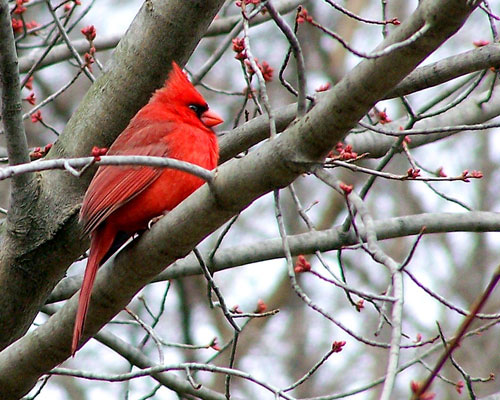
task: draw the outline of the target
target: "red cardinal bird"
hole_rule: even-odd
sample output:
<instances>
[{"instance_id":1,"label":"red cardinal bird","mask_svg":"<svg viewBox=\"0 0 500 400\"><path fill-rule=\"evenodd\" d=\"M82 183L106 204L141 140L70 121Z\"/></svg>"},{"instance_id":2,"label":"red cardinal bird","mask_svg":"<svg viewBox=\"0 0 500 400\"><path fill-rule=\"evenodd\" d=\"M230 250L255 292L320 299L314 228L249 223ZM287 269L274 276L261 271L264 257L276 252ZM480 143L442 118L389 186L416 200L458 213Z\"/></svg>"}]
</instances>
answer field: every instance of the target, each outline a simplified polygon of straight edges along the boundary
<instances>
[{"instance_id":1,"label":"red cardinal bird","mask_svg":"<svg viewBox=\"0 0 500 400\"><path fill-rule=\"evenodd\" d=\"M80 293L71 349L73 356L76 351L81 337L90 299L93 283L99 266L110 250L118 234L126 233L128 236L146 228L150 220L172 209L204 183L202 179L187 173L172 169L165 169L142 166L100 166L85 195L80 214L80 220L83 224L84 233L91 236L90 253ZM169 157L189 162L210 170L216 167L218 159L218 146L215 134L210 128L224 122L215 112L209 110L207 103L201 95L193 86L176 63L172 63L172 70L163 88L156 91L148 103L134 117L126 128L117 138L108 151L107 155L136 155Z\"/></svg>"}]
</instances>

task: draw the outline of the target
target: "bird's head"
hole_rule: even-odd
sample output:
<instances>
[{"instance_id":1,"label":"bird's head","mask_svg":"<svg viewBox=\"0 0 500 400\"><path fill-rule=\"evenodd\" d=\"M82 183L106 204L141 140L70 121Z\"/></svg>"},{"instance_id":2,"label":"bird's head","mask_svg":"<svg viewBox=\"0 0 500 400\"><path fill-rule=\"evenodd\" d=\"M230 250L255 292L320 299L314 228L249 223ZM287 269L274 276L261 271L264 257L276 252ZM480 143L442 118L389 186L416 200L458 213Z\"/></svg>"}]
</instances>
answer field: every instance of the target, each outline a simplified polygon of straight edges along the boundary
<instances>
[{"instance_id":1,"label":"bird's head","mask_svg":"<svg viewBox=\"0 0 500 400\"><path fill-rule=\"evenodd\" d=\"M194 121L200 121L206 128L211 128L223 122L223 120L218 114L211 110L203 97L190 82L186 75L176 63L172 61L172 69L165 83L164 87L158 90L153 97L151 102L161 102L167 108L169 112L173 112L178 115L181 119L188 123L194 123Z\"/></svg>"}]
</instances>

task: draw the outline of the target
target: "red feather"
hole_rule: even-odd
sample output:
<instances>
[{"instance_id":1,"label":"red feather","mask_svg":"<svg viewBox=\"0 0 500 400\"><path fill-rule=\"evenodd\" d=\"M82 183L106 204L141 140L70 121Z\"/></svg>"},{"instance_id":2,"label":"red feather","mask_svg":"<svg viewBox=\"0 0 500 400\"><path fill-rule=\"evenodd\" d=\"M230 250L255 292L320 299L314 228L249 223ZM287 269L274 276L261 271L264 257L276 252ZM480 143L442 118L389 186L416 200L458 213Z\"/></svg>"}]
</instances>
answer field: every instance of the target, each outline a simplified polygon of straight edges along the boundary
<instances>
[{"instance_id":1,"label":"red feather","mask_svg":"<svg viewBox=\"0 0 500 400\"><path fill-rule=\"evenodd\" d=\"M171 210L203 184L203 180L195 176L182 171L141 166L100 166L85 195L80 215L84 232L91 235L91 248L80 294L73 336L71 353L75 353L82 335L94 280L100 263L111 247L119 231L131 234L147 227L148 222L153 218ZM130 122L126 129L120 134L108 151L107 155L133 155L169 157L189 162L210 170L216 167L218 159L218 143L211 128L223 121L216 113L209 110L207 103L191 84L178 66L173 62L173 68L163 88L156 91L147 105L142 108Z\"/></svg>"}]
</instances>

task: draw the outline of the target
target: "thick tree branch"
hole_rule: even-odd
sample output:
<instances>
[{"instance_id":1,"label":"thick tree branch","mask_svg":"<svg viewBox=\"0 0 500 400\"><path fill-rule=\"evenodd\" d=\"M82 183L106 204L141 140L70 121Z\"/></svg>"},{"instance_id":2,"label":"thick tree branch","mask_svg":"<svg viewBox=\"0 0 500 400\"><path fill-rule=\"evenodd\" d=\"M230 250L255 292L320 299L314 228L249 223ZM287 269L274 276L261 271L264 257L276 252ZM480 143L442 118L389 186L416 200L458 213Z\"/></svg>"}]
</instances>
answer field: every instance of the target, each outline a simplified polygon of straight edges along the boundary
<instances>
[{"instance_id":1,"label":"thick tree branch","mask_svg":"<svg viewBox=\"0 0 500 400\"><path fill-rule=\"evenodd\" d=\"M206 184L162 219L149 231L102 267L95 283L84 339L94 334L128 303L135 294L167 265L190 252L196 244L235 214L250 205L255 199L276 188L284 187L324 157L337 141L341 140L365 113L433 51L460 28L478 3L461 0L423 0L410 18L390 34L379 49L407 39L428 23L429 27L426 33L407 46L396 50L382 57L363 61L339 82L331 92L303 118L280 135L244 158L232 160L219 168L216 178L210 188ZM10 346L0 354L0 395L5 398L17 398L29 391L39 376L69 356L72 329L78 296L73 296L48 322ZM149 254L148 262L144 265L144 254ZM95 90L107 88L95 84Z\"/></svg>"},{"instance_id":2,"label":"thick tree branch","mask_svg":"<svg viewBox=\"0 0 500 400\"><path fill-rule=\"evenodd\" d=\"M374 226L378 240L384 240L416 235L423 231L423 235L439 233L460 232L500 232L500 214L492 212L478 212L456 214L448 213L435 213L411 215L375 221ZM280 237L243 245L219 249L213 259L212 267L215 272L268 260L283 258L284 254ZM341 226L326 230L310 232L287 236L293 257L302 254L313 254L317 251L325 252L339 249L343 246L354 245L359 241L354 232L344 232ZM194 255L190 254L186 257L177 261L154 278L154 282L176 279L201 274L199 263ZM48 304L68 299L80 289L82 281L82 276L65 278L58 284L47 300ZM208 251L202 258L209 259Z\"/></svg>"},{"instance_id":3,"label":"thick tree branch","mask_svg":"<svg viewBox=\"0 0 500 400\"><path fill-rule=\"evenodd\" d=\"M500 44L491 44L452 56L443 59L434 63L418 68L410 74L399 84L385 96L389 98L402 96L442 84L451 80L470 73L494 67L496 68L500 66Z\"/></svg>"},{"instance_id":4,"label":"thick tree branch","mask_svg":"<svg viewBox=\"0 0 500 400\"><path fill-rule=\"evenodd\" d=\"M6 0L0 0L0 52L0 78L2 98L1 118L6 138L6 145L10 165L25 163L30 161L26 136L22 119L21 90L19 76L18 63L8 3ZM11 191L11 211L8 216L7 223L8 234L16 236L24 234L31 220L28 205L32 204L36 193L36 187L33 174L28 174L21 176L17 176L12 180Z\"/></svg>"}]
</instances>

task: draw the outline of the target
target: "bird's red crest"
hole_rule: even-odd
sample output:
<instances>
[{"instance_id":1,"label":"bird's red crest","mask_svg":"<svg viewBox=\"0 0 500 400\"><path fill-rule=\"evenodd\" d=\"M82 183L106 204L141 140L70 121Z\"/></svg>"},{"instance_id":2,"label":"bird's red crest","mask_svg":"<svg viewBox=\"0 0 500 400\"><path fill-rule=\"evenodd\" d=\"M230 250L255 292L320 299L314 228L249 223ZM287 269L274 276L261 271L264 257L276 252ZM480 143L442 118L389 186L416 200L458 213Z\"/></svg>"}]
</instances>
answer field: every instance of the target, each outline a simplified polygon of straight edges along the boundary
<instances>
[{"instance_id":1,"label":"bird's red crest","mask_svg":"<svg viewBox=\"0 0 500 400\"><path fill-rule=\"evenodd\" d=\"M187 105L193 103L202 105L206 105L206 102L203 97L195 88L188 79L186 75L178 65L174 62L172 62L172 69L165 83L164 87L156 91L151 101L159 101L171 104L180 104Z\"/></svg>"}]
</instances>

